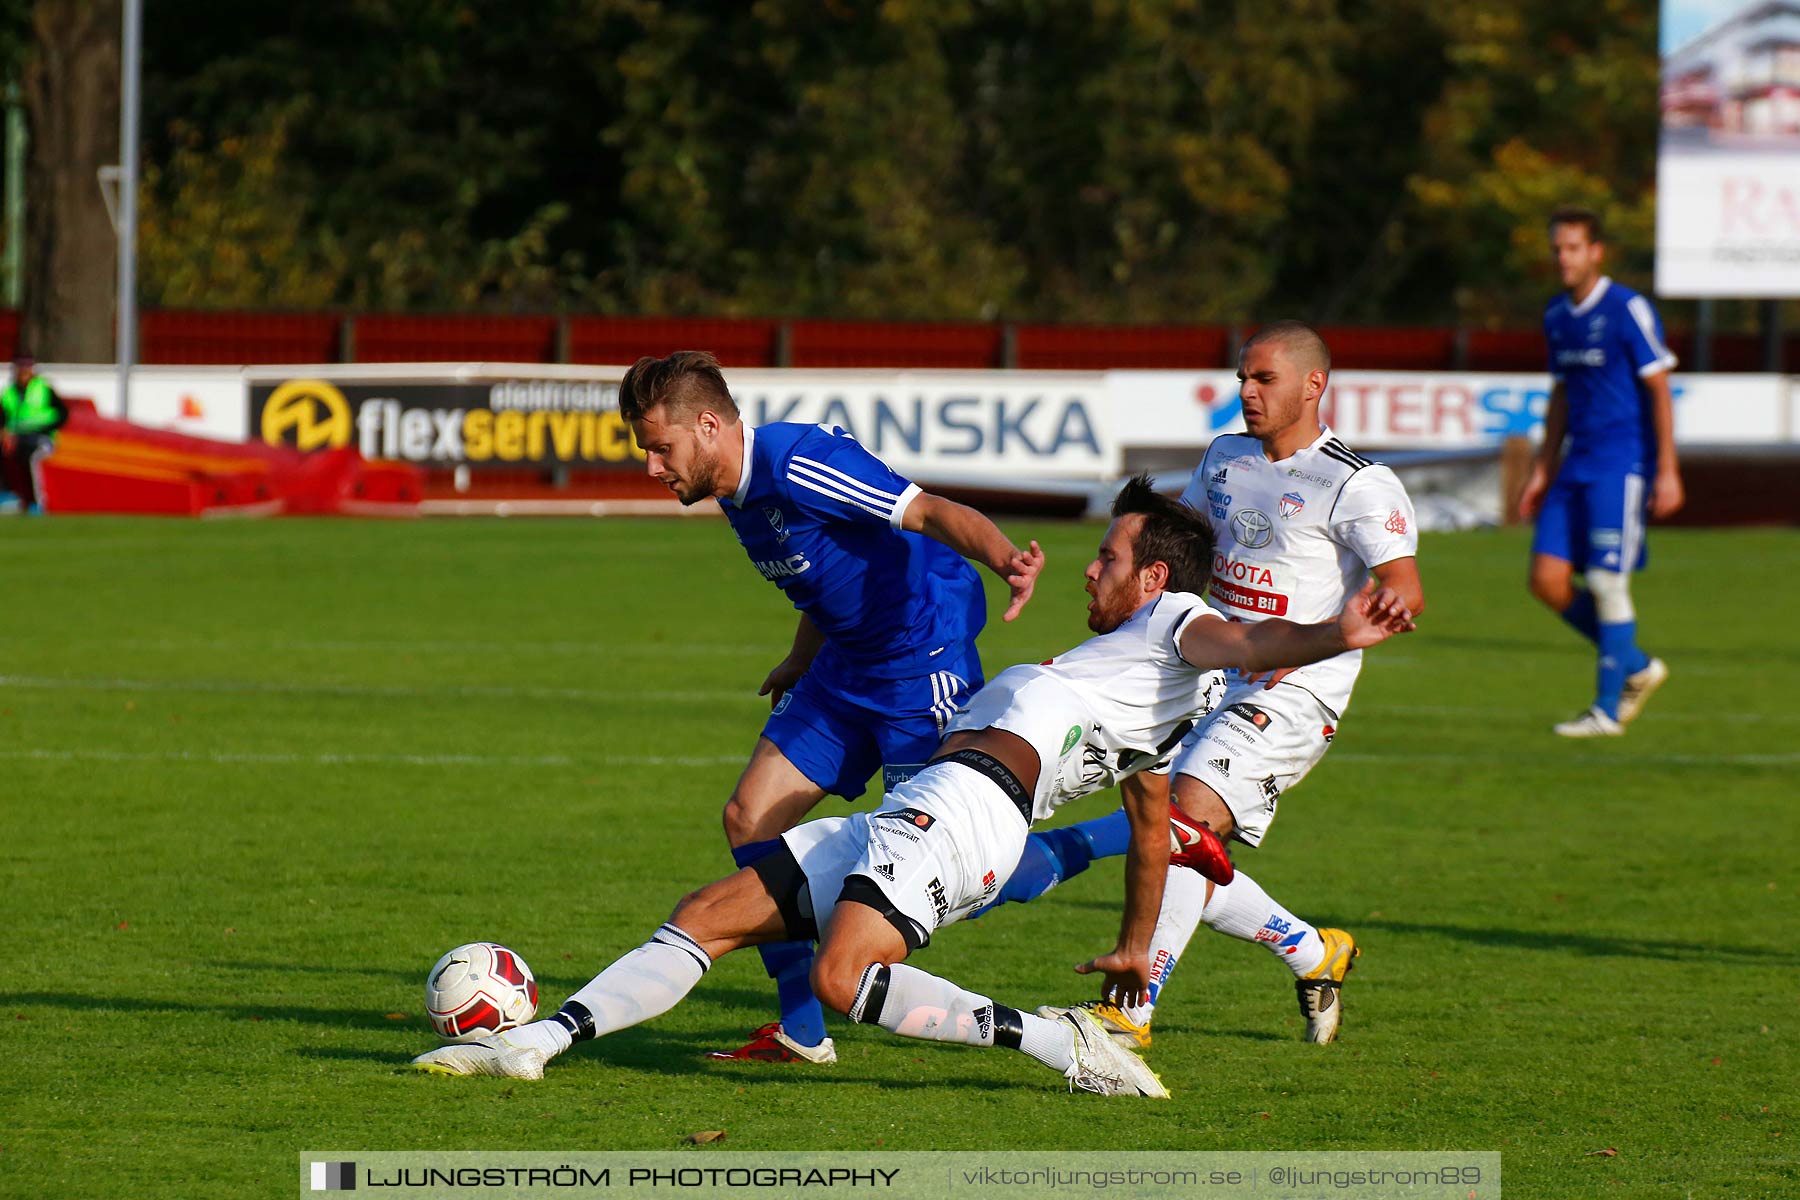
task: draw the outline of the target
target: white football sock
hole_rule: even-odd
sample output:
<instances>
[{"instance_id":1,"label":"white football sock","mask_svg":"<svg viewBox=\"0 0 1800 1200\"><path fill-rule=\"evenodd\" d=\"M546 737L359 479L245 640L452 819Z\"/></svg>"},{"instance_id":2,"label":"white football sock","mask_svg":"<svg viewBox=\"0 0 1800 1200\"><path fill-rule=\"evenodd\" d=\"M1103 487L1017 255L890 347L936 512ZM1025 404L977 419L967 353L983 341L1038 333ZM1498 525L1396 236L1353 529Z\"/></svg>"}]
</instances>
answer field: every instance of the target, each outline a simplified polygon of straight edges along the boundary
<instances>
[{"instance_id":1,"label":"white football sock","mask_svg":"<svg viewBox=\"0 0 1800 1200\"><path fill-rule=\"evenodd\" d=\"M871 964L865 971L849 1015L855 1021L875 1024L900 1036L978 1046L1001 1044L1012 1046L1062 1073L1073 1064L1073 1033L1058 1023L995 1004L989 998L968 991L949 981L904 964L886 966ZM1016 1040L1002 1025L1016 1032Z\"/></svg>"},{"instance_id":2,"label":"white football sock","mask_svg":"<svg viewBox=\"0 0 1800 1200\"><path fill-rule=\"evenodd\" d=\"M1151 1019L1162 989L1201 922L1210 883L1196 871L1186 867L1170 867L1162 904L1150 945L1151 968L1148 1003L1124 1009L1125 1015L1141 1026Z\"/></svg>"},{"instance_id":3,"label":"white football sock","mask_svg":"<svg viewBox=\"0 0 1800 1200\"><path fill-rule=\"evenodd\" d=\"M1203 912L1202 920L1214 930L1240 939L1264 944L1287 964L1297 978L1315 969L1324 961L1323 944L1315 929L1273 900L1264 889L1239 869L1230 885L1215 886Z\"/></svg>"},{"instance_id":4,"label":"white football sock","mask_svg":"<svg viewBox=\"0 0 1800 1200\"><path fill-rule=\"evenodd\" d=\"M512 1044L534 1046L541 1050L547 1058L552 1058L565 1051L573 1044L572 1034L562 1022L553 1017L534 1021L504 1032L505 1039Z\"/></svg>"},{"instance_id":5,"label":"white football sock","mask_svg":"<svg viewBox=\"0 0 1800 1200\"><path fill-rule=\"evenodd\" d=\"M573 1041L602 1036L653 1018L671 1009L690 992L710 967L712 960L694 940L673 924L665 924L643 945L620 958L571 996L555 1018L532 1025L559 1024Z\"/></svg>"},{"instance_id":6,"label":"white football sock","mask_svg":"<svg viewBox=\"0 0 1800 1200\"><path fill-rule=\"evenodd\" d=\"M1022 1032L1019 1050L1059 1073L1066 1074L1074 1064L1075 1035L1072 1029L1063 1021L1039 1017L1030 1013L1020 1013Z\"/></svg>"},{"instance_id":7,"label":"white football sock","mask_svg":"<svg viewBox=\"0 0 1800 1200\"><path fill-rule=\"evenodd\" d=\"M878 998L880 1006L871 1021L899 1036L988 1047L994 1044L993 1002L989 998L964 990L951 982L901 963L885 967L887 983L885 996L873 997L870 990L879 987L878 963L865 971L863 982L850 1014L852 1020L870 1020L867 1011Z\"/></svg>"}]
</instances>

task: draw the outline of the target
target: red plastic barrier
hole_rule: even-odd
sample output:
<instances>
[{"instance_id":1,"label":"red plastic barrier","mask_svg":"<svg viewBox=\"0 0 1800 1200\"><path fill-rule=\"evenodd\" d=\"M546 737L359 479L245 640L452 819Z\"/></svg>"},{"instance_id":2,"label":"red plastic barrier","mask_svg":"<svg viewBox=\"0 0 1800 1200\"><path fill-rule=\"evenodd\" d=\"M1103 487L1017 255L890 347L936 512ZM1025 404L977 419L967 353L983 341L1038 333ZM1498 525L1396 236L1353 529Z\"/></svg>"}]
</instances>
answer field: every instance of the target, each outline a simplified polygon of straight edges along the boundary
<instances>
[{"instance_id":1,"label":"red plastic barrier","mask_svg":"<svg viewBox=\"0 0 1800 1200\"><path fill-rule=\"evenodd\" d=\"M1467 369L1474 371L1505 372L1543 372L1547 370L1547 352L1542 333L1538 331L1497 331L1473 330L1468 333L1467 352Z\"/></svg>"},{"instance_id":2,"label":"red plastic barrier","mask_svg":"<svg viewBox=\"0 0 1800 1200\"><path fill-rule=\"evenodd\" d=\"M1023 325L1016 328L1017 366L1027 369L1210 369L1230 366L1230 330L1223 326L1174 326L1140 327Z\"/></svg>"},{"instance_id":3,"label":"red plastic barrier","mask_svg":"<svg viewBox=\"0 0 1800 1200\"><path fill-rule=\"evenodd\" d=\"M1452 368L1454 362L1456 334L1454 329L1419 329L1339 326L1319 328L1319 332L1330 349L1333 367L1396 370L1444 370Z\"/></svg>"},{"instance_id":4,"label":"red plastic barrier","mask_svg":"<svg viewBox=\"0 0 1800 1200\"><path fill-rule=\"evenodd\" d=\"M301 514L414 515L423 489L423 471L406 463L369 463L350 447L308 455L285 446L217 441L164 430L154 430L98 415L90 400L69 400L70 420L58 434L54 452L42 463L46 509L64 513L147 513L173 515L244 515Z\"/></svg>"},{"instance_id":5,"label":"red plastic barrier","mask_svg":"<svg viewBox=\"0 0 1800 1200\"><path fill-rule=\"evenodd\" d=\"M858 367L985 369L1000 365L1001 329L995 324L905 323L800 320L790 323L790 366L799 367L853 368Z\"/></svg>"},{"instance_id":6,"label":"red plastic barrier","mask_svg":"<svg viewBox=\"0 0 1800 1200\"><path fill-rule=\"evenodd\" d=\"M556 318L546 316L429 315L384 315L358 317L354 329L354 358L361 362L500 362L545 363L555 361Z\"/></svg>"},{"instance_id":7,"label":"red plastic barrier","mask_svg":"<svg viewBox=\"0 0 1800 1200\"><path fill-rule=\"evenodd\" d=\"M339 357L340 318L330 314L306 313L207 312L170 310L146 310L140 319L141 361L147 364L204 365L305 364L336 362Z\"/></svg>"},{"instance_id":8,"label":"red plastic barrier","mask_svg":"<svg viewBox=\"0 0 1800 1200\"><path fill-rule=\"evenodd\" d=\"M1754 334L1718 334L1712 340L1710 370L1734 372L1759 372L1765 369L1762 337ZM1691 370L1694 359L1693 341L1690 336L1683 335L1670 338L1670 347ZM1797 362L1790 344L1785 362Z\"/></svg>"},{"instance_id":9,"label":"red plastic barrier","mask_svg":"<svg viewBox=\"0 0 1800 1200\"><path fill-rule=\"evenodd\" d=\"M662 357L678 350L697 349L711 351L724 367L768 367L775 363L775 342L779 323L773 320L728 318L579 317L569 320L569 361L586 364L629 365L646 355Z\"/></svg>"},{"instance_id":10,"label":"red plastic barrier","mask_svg":"<svg viewBox=\"0 0 1800 1200\"><path fill-rule=\"evenodd\" d=\"M141 360L148 364L326 364L341 361L346 321L351 361L557 361L557 318L547 316L290 313L151 309L141 315ZM789 362L794 366L988 369L1002 365L1003 329L998 324L803 320L789 322ZM1015 330L1014 363L1024 369L1230 369L1231 330L1223 326L1018 325ZM585 316L569 318L566 351L570 362L627 365L643 355L695 348L712 350L726 367L774 367L784 322L772 319L742 318ZM1334 326L1323 330L1338 367L1442 371L1458 365L1456 329ZM1463 365L1474 371L1543 371L1541 331L1534 329L1467 330ZM1760 334L1719 333L1713 339L1709 370L1730 372L1767 370ZM40 347L19 347L20 314L0 308L0 359ZM1696 366L1691 333L1675 333L1668 340L1687 370ZM1800 333L1784 338L1782 369L1800 369Z\"/></svg>"}]
</instances>

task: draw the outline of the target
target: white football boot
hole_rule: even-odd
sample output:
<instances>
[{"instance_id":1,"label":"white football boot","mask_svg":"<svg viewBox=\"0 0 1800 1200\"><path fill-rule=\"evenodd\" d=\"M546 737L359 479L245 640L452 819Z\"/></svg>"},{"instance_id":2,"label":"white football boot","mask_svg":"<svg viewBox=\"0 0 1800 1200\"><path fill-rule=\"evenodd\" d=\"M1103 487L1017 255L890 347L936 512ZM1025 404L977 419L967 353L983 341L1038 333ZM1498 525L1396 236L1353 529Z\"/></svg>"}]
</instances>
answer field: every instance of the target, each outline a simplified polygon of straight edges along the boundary
<instances>
[{"instance_id":1,"label":"white football boot","mask_svg":"<svg viewBox=\"0 0 1800 1200\"><path fill-rule=\"evenodd\" d=\"M548 1057L542 1048L511 1042L503 1031L473 1042L447 1045L413 1058L411 1065L416 1069L431 1073L462 1076L479 1075L535 1080L542 1078Z\"/></svg>"},{"instance_id":2,"label":"white football boot","mask_svg":"<svg viewBox=\"0 0 1800 1200\"><path fill-rule=\"evenodd\" d=\"M1662 660L1652 657L1643 669L1626 677L1619 702L1619 725L1627 725L1636 718L1649 698L1669 678L1669 669Z\"/></svg>"},{"instance_id":3,"label":"white football boot","mask_svg":"<svg viewBox=\"0 0 1800 1200\"><path fill-rule=\"evenodd\" d=\"M1110 1001L1088 1001L1076 1005L1064 1006L1043 1005L1036 1008L1036 1015L1048 1019L1058 1019L1077 1008L1088 1010L1099 1024L1122 1046L1128 1049L1146 1049L1152 1042L1151 1024L1149 1017L1141 1024L1133 1020L1125 1010Z\"/></svg>"},{"instance_id":4,"label":"white football boot","mask_svg":"<svg viewBox=\"0 0 1800 1200\"><path fill-rule=\"evenodd\" d=\"M1117 1044L1086 1008L1075 1008L1058 1018L1072 1029L1074 1036L1074 1062L1065 1074L1072 1092L1077 1087L1103 1096L1134 1095L1166 1099L1171 1096L1157 1075L1134 1053Z\"/></svg>"},{"instance_id":5,"label":"white football boot","mask_svg":"<svg viewBox=\"0 0 1800 1200\"><path fill-rule=\"evenodd\" d=\"M1625 732L1624 726L1596 706L1570 720L1554 725L1553 730L1557 735L1568 738L1621 737Z\"/></svg>"}]
</instances>

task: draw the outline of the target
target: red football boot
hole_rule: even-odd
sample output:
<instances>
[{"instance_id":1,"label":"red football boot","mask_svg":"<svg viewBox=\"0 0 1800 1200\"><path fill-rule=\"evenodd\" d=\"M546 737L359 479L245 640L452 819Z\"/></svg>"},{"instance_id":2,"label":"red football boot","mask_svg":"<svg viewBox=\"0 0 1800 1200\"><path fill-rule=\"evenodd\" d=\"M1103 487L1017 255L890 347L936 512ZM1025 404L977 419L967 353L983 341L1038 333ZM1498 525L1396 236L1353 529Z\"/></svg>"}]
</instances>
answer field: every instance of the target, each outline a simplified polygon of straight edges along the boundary
<instances>
[{"instance_id":1,"label":"red football boot","mask_svg":"<svg viewBox=\"0 0 1800 1200\"><path fill-rule=\"evenodd\" d=\"M835 1063L837 1059L833 1040L826 1036L817 1047L802 1046L784 1033L779 1022L771 1022L755 1031L749 1043L735 1051L718 1051L709 1053L708 1059L724 1061L803 1062L822 1064Z\"/></svg>"},{"instance_id":2,"label":"red football boot","mask_svg":"<svg viewBox=\"0 0 1800 1200\"><path fill-rule=\"evenodd\" d=\"M1217 885L1228 885L1234 877L1235 869L1224 843L1210 828L1191 819L1175 802L1170 800L1171 865L1189 867Z\"/></svg>"}]
</instances>

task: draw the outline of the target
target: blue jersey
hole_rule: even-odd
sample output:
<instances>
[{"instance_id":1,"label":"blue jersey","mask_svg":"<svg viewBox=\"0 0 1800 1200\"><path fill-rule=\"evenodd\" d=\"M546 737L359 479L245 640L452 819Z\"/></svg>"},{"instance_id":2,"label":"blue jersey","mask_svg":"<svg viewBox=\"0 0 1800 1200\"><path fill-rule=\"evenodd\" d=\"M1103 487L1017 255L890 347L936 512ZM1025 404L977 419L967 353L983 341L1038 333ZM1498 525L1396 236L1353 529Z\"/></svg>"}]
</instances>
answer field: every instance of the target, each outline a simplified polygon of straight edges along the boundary
<instances>
[{"instance_id":1,"label":"blue jersey","mask_svg":"<svg viewBox=\"0 0 1800 1200\"><path fill-rule=\"evenodd\" d=\"M978 575L960 554L933 539L900 529L903 512L920 489L888 468L840 428L779 422L756 428L744 424L744 470L735 494L718 502L758 572L777 585L826 636L834 656L861 678L892 679L925 675L937 669L947 648L971 643L985 621L985 601Z\"/></svg>"},{"instance_id":2,"label":"blue jersey","mask_svg":"<svg viewBox=\"0 0 1800 1200\"><path fill-rule=\"evenodd\" d=\"M1574 304L1566 294L1553 299L1545 308L1544 323L1552 379L1564 385L1568 416L1566 453L1561 474L1569 478L1588 479L1629 473L1650 474L1655 464L1656 443L1648 394L1641 384L1643 377L1671 369L1677 361L1665 344L1660 318L1645 297L1603 275L1581 304Z\"/></svg>"}]
</instances>

